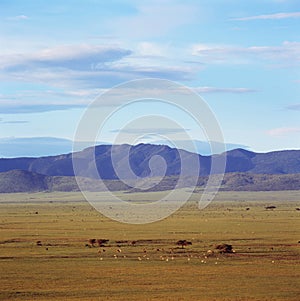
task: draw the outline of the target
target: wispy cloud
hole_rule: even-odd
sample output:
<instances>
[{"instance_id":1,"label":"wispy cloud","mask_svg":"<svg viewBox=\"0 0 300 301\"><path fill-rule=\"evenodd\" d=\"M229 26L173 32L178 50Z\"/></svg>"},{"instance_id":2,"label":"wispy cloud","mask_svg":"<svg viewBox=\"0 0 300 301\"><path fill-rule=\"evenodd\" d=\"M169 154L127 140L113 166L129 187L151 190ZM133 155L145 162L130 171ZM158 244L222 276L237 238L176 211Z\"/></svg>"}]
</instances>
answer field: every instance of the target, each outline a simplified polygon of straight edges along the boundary
<instances>
[{"instance_id":1,"label":"wispy cloud","mask_svg":"<svg viewBox=\"0 0 300 301\"><path fill-rule=\"evenodd\" d=\"M140 42L137 46L137 51L139 54L140 55L146 57L166 57L170 51L169 46L170 45L161 45L157 43L150 42L144 41L145 42Z\"/></svg>"},{"instance_id":2,"label":"wispy cloud","mask_svg":"<svg viewBox=\"0 0 300 301\"><path fill-rule=\"evenodd\" d=\"M28 16L24 15L16 15L18 16L8 17L7 16L7 20L13 21L17 21L28 20L29 18Z\"/></svg>"},{"instance_id":3,"label":"wispy cloud","mask_svg":"<svg viewBox=\"0 0 300 301\"><path fill-rule=\"evenodd\" d=\"M49 104L43 105L37 105L25 104L23 105L2 105L0 106L1 110L1 114L22 114L35 113L39 113L53 111L60 111L69 110L69 109L82 107L84 106L74 105L53 105Z\"/></svg>"},{"instance_id":4,"label":"wispy cloud","mask_svg":"<svg viewBox=\"0 0 300 301\"><path fill-rule=\"evenodd\" d=\"M55 111L71 109L75 108L84 107L89 104L90 100L101 92L93 91L95 90L89 91L76 90L72 91L56 91L52 90L42 91L36 91L23 91L14 94L0 95L0 108L1 114L17 114L39 112ZM1 123L8 123L10 122L4 121Z\"/></svg>"},{"instance_id":5,"label":"wispy cloud","mask_svg":"<svg viewBox=\"0 0 300 301\"><path fill-rule=\"evenodd\" d=\"M254 46L246 47L231 45L217 45L201 44L197 44L193 46L191 51L194 56L201 58L203 62L207 63L230 64L247 64L251 62L258 62L264 61L271 62L278 65L282 64L285 66L293 66L300 63L300 42L285 41L281 45L277 46Z\"/></svg>"},{"instance_id":6,"label":"wispy cloud","mask_svg":"<svg viewBox=\"0 0 300 301\"><path fill-rule=\"evenodd\" d=\"M130 55L133 51L115 46L103 46L80 44L78 45L64 45L53 48L45 49L34 53L16 54L0 56L0 79L4 80L29 82L32 83L44 83L56 87L61 87L71 89L85 88L86 86L98 88L105 86L111 86L120 82L125 77L117 70L113 70L111 67L112 62L123 59L125 57Z\"/></svg>"},{"instance_id":7,"label":"wispy cloud","mask_svg":"<svg viewBox=\"0 0 300 301\"><path fill-rule=\"evenodd\" d=\"M248 88L227 88L209 87L199 87L193 89L199 93L231 93L235 94L252 93L257 92L257 90Z\"/></svg>"},{"instance_id":8,"label":"wispy cloud","mask_svg":"<svg viewBox=\"0 0 300 301\"><path fill-rule=\"evenodd\" d=\"M292 134L299 134L300 132L300 127L280 127L282 128L277 128L267 131L267 134L274 137L281 137L286 136Z\"/></svg>"},{"instance_id":9,"label":"wispy cloud","mask_svg":"<svg viewBox=\"0 0 300 301\"><path fill-rule=\"evenodd\" d=\"M148 133L148 137L149 135L149 133L153 133L156 135L164 135L173 134L184 133L191 130L189 129L169 128L125 128L123 129L115 129L110 131L110 132L115 133L119 133L134 134L132 135L139 134L137 135Z\"/></svg>"},{"instance_id":10,"label":"wispy cloud","mask_svg":"<svg viewBox=\"0 0 300 301\"><path fill-rule=\"evenodd\" d=\"M30 122L28 121L21 120L15 121L16 120L2 121L0 120L0 123L3 124L26 124Z\"/></svg>"},{"instance_id":11,"label":"wispy cloud","mask_svg":"<svg viewBox=\"0 0 300 301\"><path fill-rule=\"evenodd\" d=\"M29 121L23 120L6 120L2 118L0 118L0 124L24 124L29 123Z\"/></svg>"},{"instance_id":12,"label":"wispy cloud","mask_svg":"<svg viewBox=\"0 0 300 301\"><path fill-rule=\"evenodd\" d=\"M18 71L30 68L63 68L73 70L92 70L106 63L122 59L122 58L131 54L132 52L127 49L123 49L118 47L98 46L83 44L81 45L65 45L47 49L31 54L22 54L0 57L0 67L4 68L7 71Z\"/></svg>"},{"instance_id":13,"label":"wispy cloud","mask_svg":"<svg viewBox=\"0 0 300 301\"><path fill-rule=\"evenodd\" d=\"M159 59L133 55L133 51L115 46L75 45L61 46L44 50L31 54L24 54L5 56L0 57L0 78L3 80L14 80L39 83L46 83L56 87L72 88L77 87L82 89L89 88L102 88L111 87L127 80L145 77L154 77L167 78L171 80L186 80L191 78L198 69L185 63L172 65L166 63L162 64ZM148 44L144 45L143 51L154 54L156 50L153 45Z\"/></svg>"},{"instance_id":14,"label":"wispy cloud","mask_svg":"<svg viewBox=\"0 0 300 301\"><path fill-rule=\"evenodd\" d=\"M265 14L252 16L236 18L230 19L232 20L238 21L242 21L261 20L276 20L292 18L300 18L300 12L280 12L282 13L269 14Z\"/></svg>"},{"instance_id":15,"label":"wispy cloud","mask_svg":"<svg viewBox=\"0 0 300 301\"><path fill-rule=\"evenodd\" d=\"M296 104L295 104L287 106L286 109L291 110L293 110L300 111L300 103Z\"/></svg>"}]
</instances>

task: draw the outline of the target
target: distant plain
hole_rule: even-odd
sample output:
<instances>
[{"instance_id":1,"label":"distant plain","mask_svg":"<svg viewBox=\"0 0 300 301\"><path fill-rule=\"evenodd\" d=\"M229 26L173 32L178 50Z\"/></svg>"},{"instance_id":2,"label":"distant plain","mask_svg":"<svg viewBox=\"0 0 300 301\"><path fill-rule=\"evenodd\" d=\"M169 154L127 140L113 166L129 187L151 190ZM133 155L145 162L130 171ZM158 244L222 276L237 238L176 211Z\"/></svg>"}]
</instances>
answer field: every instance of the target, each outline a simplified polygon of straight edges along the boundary
<instances>
[{"instance_id":1,"label":"distant plain","mask_svg":"<svg viewBox=\"0 0 300 301\"><path fill-rule=\"evenodd\" d=\"M171 216L161 221L145 225L129 225L110 220L99 213L77 192L0 194L0 300L258 300L299 300L300 290L300 212L300 191L232 192L224 191L219 193L216 199L204 210L198 210L196 203L201 194L195 192L190 201L180 210ZM146 201L155 199L163 192L127 193L118 192L119 195L131 201ZM231 244L235 252L230 254L219 254L214 246L221 243ZM103 247L93 246L88 241L92 239L110 239ZM193 243L183 248L175 243L182 238ZM104 198L110 198L100 191L94 194ZM266 210L265 206L275 206L274 210Z\"/></svg>"}]
</instances>

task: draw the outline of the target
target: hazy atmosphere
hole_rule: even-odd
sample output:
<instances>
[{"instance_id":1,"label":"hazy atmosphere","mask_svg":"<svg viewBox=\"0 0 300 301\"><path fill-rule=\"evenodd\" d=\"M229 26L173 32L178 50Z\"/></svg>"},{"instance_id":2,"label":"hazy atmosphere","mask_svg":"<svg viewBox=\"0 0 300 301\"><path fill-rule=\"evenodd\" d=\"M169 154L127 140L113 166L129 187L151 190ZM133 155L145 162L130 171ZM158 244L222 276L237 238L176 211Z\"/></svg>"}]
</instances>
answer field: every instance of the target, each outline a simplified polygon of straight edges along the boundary
<instances>
[{"instance_id":1,"label":"hazy atmosphere","mask_svg":"<svg viewBox=\"0 0 300 301\"><path fill-rule=\"evenodd\" d=\"M125 81L144 78L158 78L171 80L186 85L201 95L212 109L223 131L225 142L243 146L258 152L300 148L300 126L299 122L300 100L300 4L298 0L208 1L129 1L99 1L95 0L77 1L15 1L0 1L0 144L8 140L13 144L20 138L52 137L72 140L79 121L86 107L98 95ZM190 123L187 130L193 139L202 141L206 138ZM160 126L159 135L167 133L174 140L181 138L177 131ZM48 152L58 153L62 150L57 140L49 139L48 144L54 143ZM104 142L111 142L111 134L119 130L116 124L103 135ZM140 131L146 134L156 132L152 124L144 123ZM147 103L139 112L148 110ZM127 131L128 139L134 133ZM17 155L27 155L19 151Z\"/></svg>"}]
</instances>

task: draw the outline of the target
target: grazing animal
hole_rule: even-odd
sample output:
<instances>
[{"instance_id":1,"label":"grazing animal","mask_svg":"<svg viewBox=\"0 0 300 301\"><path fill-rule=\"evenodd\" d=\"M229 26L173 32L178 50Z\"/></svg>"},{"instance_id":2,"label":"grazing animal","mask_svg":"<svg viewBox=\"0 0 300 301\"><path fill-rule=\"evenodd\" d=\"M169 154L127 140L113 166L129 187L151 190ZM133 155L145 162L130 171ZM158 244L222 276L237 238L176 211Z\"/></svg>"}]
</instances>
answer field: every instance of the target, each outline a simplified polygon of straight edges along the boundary
<instances>
[{"instance_id":1,"label":"grazing animal","mask_svg":"<svg viewBox=\"0 0 300 301\"><path fill-rule=\"evenodd\" d=\"M94 247L96 243L96 239L92 238L94 239L89 239L89 241L88 241L91 246Z\"/></svg>"},{"instance_id":2,"label":"grazing animal","mask_svg":"<svg viewBox=\"0 0 300 301\"><path fill-rule=\"evenodd\" d=\"M232 249L232 245L228 244L220 244L215 247L218 251L219 250L220 253L234 253L234 250Z\"/></svg>"},{"instance_id":3,"label":"grazing animal","mask_svg":"<svg viewBox=\"0 0 300 301\"><path fill-rule=\"evenodd\" d=\"M207 252L207 256L208 254L210 256L214 254L214 251L210 250L208 250Z\"/></svg>"},{"instance_id":4,"label":"grazing animal","mask_svg":"<svg viewBox=\"0 0 300 301\"><path fill-rule=\"evenodd\" d=\"M276 209L276 206L266 206L265 209L267 210L271 210Z\"/></svg>"}]
</instances>

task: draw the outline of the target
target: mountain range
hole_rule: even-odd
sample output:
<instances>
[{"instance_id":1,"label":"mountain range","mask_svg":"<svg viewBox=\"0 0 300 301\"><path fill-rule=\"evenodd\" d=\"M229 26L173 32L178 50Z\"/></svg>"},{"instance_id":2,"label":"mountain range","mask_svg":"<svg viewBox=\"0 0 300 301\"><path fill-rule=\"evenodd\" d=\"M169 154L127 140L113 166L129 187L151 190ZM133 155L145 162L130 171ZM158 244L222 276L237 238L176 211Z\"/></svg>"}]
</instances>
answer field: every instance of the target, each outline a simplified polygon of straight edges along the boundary
<instances>
[{"instance_id":1,"label":"mountain range","mask_svg":"<svg viewBox=\"0 0 300 301\"><path fill-rule=\"evenodd\" d=\"M115 164L118 170L125 170L123 173L124 178L130 178L133 173L126 174L127 160L124 159L128 153L131 167L135 174L141 177L145 177L150 175L149 160L155 156L159 156L164 159L167 165L166 176L172 176L181 174L181 162L183 158L188 168L187 175L195 175L193 165L188 166L196 161L200 162L200 176L207 176L210 172L212 157L216 160L226 157L226 173L231 172L248 172L258 174L293 174L300 173L300 150L292 150L278 151L266 153L257 153L242 149L231 150L219 155L208 156L204 156L197 154L163 145L144 144L134 145L123 144L114 146L108 145L101 145L87 148L81 152L57 155L58 156L32 157L4 158L0 159L0 172L3 172L16 169L30 171L49 176L74 176L72 158L77 161L81 160L83 168L80 171L80 176L92 178L97 178L98 175L94 174L93 165L95 162L102 179L114 180L118 178L112 163L112 149L114 154Z\"/></svg>"},{"instance_id":2,"label":"mountain range","mask_svg":"<svg viewBox=\"0 0 300 301\"><path fill-rule=\"evenodd\" d=\"M174 148L164 145L142 144L132 146L127 144L121 145L103 145L87 148L79 152L59 155L34 158L26 157L0 159L0 192L57 190L72 191L78 189L74 177L73 163L72 159L76 161L76 165L82 167L77 170L77 175L84 179L87 189L95 187L95 179L99 176L116 189L130 189L118 178L133 180L149 177L154 178L163 177L163 181L154 189L172 188L171 182L184 172L184 177L199 177L199 186L205 182L210 172L212 159L220 163L226 156L226 164L224 184L224 189L241 190L257 190L255 186L262 190L277 190L275 183L281 189L300 189L300 150L290 150L265 153L257 153L242 149L235 149L219 155L205 156ZM12 189L15 180L20 179L20 189ZM200 171L194 168L196 162L200 162ZM128 153L130 168L126 159ZM114 155L114 162L112 162L112 151ZM182 162L184 162L185 168L183 169Z\"/></svg>"},{"instance_id":3,"label":"mountain range","mask_svg":"<svg viewBox=\"0 0 300 301\"><path fill-rule=\"evenodd\" d=\"M23 156L30 157L52 156L56 155L69 153L72 152L73 146L73 141L69 139L52 137L10 137L6 138L0 138L0 157L11 158ZM184 149L188 151L204 155L211 155L211 149L210 144L206 141L194 140L190 141L182 140L176 140L176 148ZM226 143L225 145L214 143L215 147L215 153L221 153L224 149L231 150L238 148L242 148L247 149L247 146L231 143ZM76 150L82 150L96 143L87 141L80 143L76 142ZM167 140L157 140L151 137L151 144L160 145L167 145L171 147L175 147ZM110 143L101 142L97 142L98 145L107 145Z\"/></svg>"}]
</instances>

